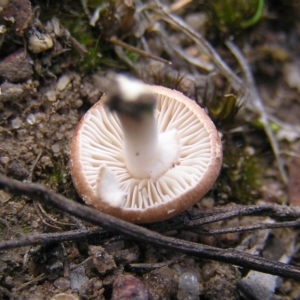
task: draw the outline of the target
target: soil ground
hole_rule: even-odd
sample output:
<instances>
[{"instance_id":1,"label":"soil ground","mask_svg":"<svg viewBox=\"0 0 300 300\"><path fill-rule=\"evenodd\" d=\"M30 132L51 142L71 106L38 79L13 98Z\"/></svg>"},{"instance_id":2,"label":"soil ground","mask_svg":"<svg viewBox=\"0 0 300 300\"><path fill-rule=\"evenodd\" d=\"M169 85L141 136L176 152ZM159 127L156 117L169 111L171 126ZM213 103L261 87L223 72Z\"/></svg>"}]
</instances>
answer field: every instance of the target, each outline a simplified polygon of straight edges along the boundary
<instances>
[{"instance_id":1,"label":"soil ground","mask_svg":"<svg viewBox=\"0 0 300 300\"><path fill-rule=\"evenodd\" d=\"M261 201L294 206L300 205L299 117L300 113L300 7L297 1L266 1L259 19L246 27L245 21L250 20L257 11L257 1L248 1L249 7L241 7L231 0L226 15L220 1L211 1L214 5L206 5L200 1L164 1L169 11L202 35L248 88L243 69L225 44L226 40L233 41L242 52L251 71L272 131L279 146L283 170L288 174L286 183L280 171L258 111L253 106L253 100L240 89L233 87L227 73L216 66L213 57L179 28L164 19L152 1L56 1L2 0L0 16L0 172L12 178L25 182L37 182L75 201L82 203L73 186L69 168L69 148L76 125L87 110L100 99L103 93L102 79L110 72L123 72L142 79L147 83L158 84L177 89L199 102L213 118L222 136L224 151L224 161L220 177L211 192L198 203L198 208L210 208L215 205L244 204L255 204ZM200 299L239 299L247 299L238 283L247 272L230 265L197 259L110 234L110 235L47 245L21 247L0 253L0 299L48 299L60 293L72 294L75 299L134 299L118 296L131 285L138 290L139 299L160 299ZM90 227L91 226L53 208L25 197L17 197L0 191L0 240L10 240L34 233L51 233ZM299 267L298 236L296 230L282 229L267 233L263 247L272 259L278 259L271 249L294 245L290 261ZM181 231L167 233L175 236L223 248L238 247L248 234L227 234L211 236ZM300 299L300 284L294 280L279 278L269 299ZM257 223L256 218L238 219L216 223L211 228L231 227ZM226 100L228 94L232 95L231 102ZM273 242L283 241L280 247ZM153 57L147 56L144 52L151 53ZM196 285L191 283L196 277ZM95 12L99 8L99 17ZM186 282L183 274L189 278Z\"/></svg>"}]
</instances>

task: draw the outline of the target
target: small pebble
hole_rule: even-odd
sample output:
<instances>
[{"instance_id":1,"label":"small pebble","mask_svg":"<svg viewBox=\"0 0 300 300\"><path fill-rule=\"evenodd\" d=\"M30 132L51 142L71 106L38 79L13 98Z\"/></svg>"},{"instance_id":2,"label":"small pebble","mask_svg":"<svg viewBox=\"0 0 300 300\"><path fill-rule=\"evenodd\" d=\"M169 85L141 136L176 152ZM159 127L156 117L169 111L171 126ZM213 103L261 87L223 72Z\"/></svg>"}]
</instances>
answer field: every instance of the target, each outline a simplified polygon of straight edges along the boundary
<instances>
[{"instance_id":1,"label":"small pebble","mask_svg":"<svg viewBox=\"0 0 300 300\"><path fill-rule=\"evenodd\" d=\"M105 249L100 246L89 246L89 253L92 257L92 260L95 267L100 274L104 274L108 272L109 271L116 269L116 265L113 256L108 254L105 250Z\"/></svg>"},{"instance_id":2,"label":"small pebble","mask_svg":"<svg viewBox=\"0 0 300 300\"><path fill-rule=\"evenodd\" d=\"M133 276L128 274L129 275L121 275L115 280L113 284L113 288L111 300L148 300L148 292L145 286L141 280Z\"/></svg>"},{"instance_id":3,"label":"small pebble","mask_svg":"<svg viewBox=\"0 0 300 300\"><path fill-rule=\"evenodd\" d=\"M59 293L61 294L58 294L52 297L51 300L79 300L78 296L76 295L63 293Z\"/></svg>"},{"instance_id":4,"label":"small pebble","mask_svg":"<svg viewBox=\"0 0 300 300\"><path fill-rule=\"evenodd\" d=\"M49 34L45 34L39 33L38 37L37 35L33 33L33 34L30 35L28 42L28 49L32 52L37 54L47 50L53 47L53 41Z\"/></svg>"},{"instance_id":5,"label":"small pebble","mask_svg":"<svg viewBox=\"0 0 300 300\"><path fill-rule=\"evenodd\" d=\"M54 153L58 153L60 150L60 145L58 144L53 144L51 147L51 148Z\"/></svg>"},{"instance_id":6,"label":"small pebble","mask_svg":"<svg viewBox=\"0 0 300 300\"><path fill-rule=\"evenodd\" d=\"M198 279L195 273L193 272L186 272L182 274L179 276L178 291L177 296L178 300L198 300L199 298L200 289L199 286Z\"/></svg>"},{"instance_id":7,"label":"small pebble","mask_svg":"<svg viewBox=\"0 0 300 300\"><path fill-rule=\"evenodd\" d=\"M80 290L83 285L84 285L88 282L89 278L85 275L85 271L84 266L79 266L81 267L78 267L70 273L70 285L72 290Z\"/></svg>"},{"instance_id":8,"label":"small pebble","mask_svg":"<svg viewBox=\"0 0 300 300\"><path fill-rule=\"evenodd\" d=\"M59 79L57 83L57 89L58 91L62 91L65 90L65 89L72 80L72 76L69 74L64 74L66 75L62 75Z\"/></svg>"},{"instance_id":9,"label":"small pebble","mask_svg":"<svg viewBox=\"0 0 300 300\"><path fill-rule=\"evenodd\" d=\"M4 60L0 61L0 77L11 82L19 82L24 81L30 78L33 74L33 69L32 67L33 63L31 59L23 49L20 50L15 52L11 54L7 57Z\"/></svg>"},{"instance_id":10,"label":"small pebble","mask_svg":"<svg viewBox=\"0 0 300 300\"><path fill-rule=\"evenodd\" d=\"M55 102L57 100L57 96L56 91L52 90L50 90L46 92L45 96L47 97L48 101L53 102Z\"/></svg>"},{"instance_id":11,"label":"small pebble","mask_svg":"<svg viewBox=\"0 0 300 300\"><path fill-rule=\"evenodd\" d=\"M65 291L69 289L70 287L70 281L67 279L63 277L60 277L56 279L53 284L58 288L63 291Z\"/></svg>"},{"instance_id":12,"label":"small pebble","mask_svg":"<svg viewBox=\"0 0 300 300\"><path fill-rule=\"evenodd\" d=\"M16 118L11 121L11 125L13 129L17 129L21 127L22 126L22 122L20 118L18 117Z\"/></svg>"}]
</instances>

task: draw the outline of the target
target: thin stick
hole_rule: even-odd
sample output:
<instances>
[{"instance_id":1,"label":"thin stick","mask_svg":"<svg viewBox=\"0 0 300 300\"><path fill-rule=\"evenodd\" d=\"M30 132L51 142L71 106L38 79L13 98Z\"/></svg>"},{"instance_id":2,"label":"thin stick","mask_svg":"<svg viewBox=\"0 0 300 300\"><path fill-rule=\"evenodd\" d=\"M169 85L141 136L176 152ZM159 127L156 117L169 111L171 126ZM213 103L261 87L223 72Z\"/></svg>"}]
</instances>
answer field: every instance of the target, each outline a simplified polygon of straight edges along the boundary
<instances>
[{"instance_id":1,"label":"thin stick","mask_svg":"<svg viewBox=\"0 0 300 300\"><path fill-rule=\"evenodd\" d=\"M76 269L85 264L91 260L92 260L93 257L91 256L89 257L77 265L75 266L70 267L70 271L72 271Z\"/></svg>"},{"instance_id":2,"label":"thin stick","mask_svg":"<svg viewBox=\"0 0 300 300\"><path fill-rule=\"evenodd\" d=\"M248 226L240 226L231 228L219 229L211 229L207 227L195 228L192 229L192 231L200 234L211 235L223 234L232 233L236 233L243 232L247 231L247 232L256 230L260 230L277 228L298 227L300 226L300 220L296 220L296 221L285 222L268 224L266 223Z\"/></svg>"},{"instance_id":3,"label":"thin stick","mask_svg":"<svg viewBox=\"0 0 300 300\"><path fill-rule=\"evenodd\" d=\"M225 262L262 272L289 278L300 280L300 268L275 261L252 255L233 249L220 249L218 248L165 236L142 227L124 221L77 203L51 191L40 184L24 183L8 178L0 173L0 187L6 191L18 195L25 195L40 201L50 203L55 207L89 222L96 225L101 225L107 229L119 232L125 235L140 241L152 244L184 253L203 259L210 259Z\"/></svg>"},{"instance_id":4,"label":"thin stick","mask_svg":"<svg viewBox=\"0 0 300 300\"><path fill-rule=\"evenodd\" d=\"M300 207L292 207L273 204L265 204L261 205L242 206L232 207L227 207L223 209L218 209L220 208L209 210L204 217L202 212L193 215L193 219L186 224L187 227L194 227L219 221L239 216L239 217L252 215L259 216L268 216L280 219L285 218L285 219L289 218L296 219L300 218Z\"/></svg>"},{"instance_id":5,"label":"thin stick","mask_svg":"<svg viewBox=\"0 0 300 300\"><path fill-rule=\"evenodd\" d=\"M131 268L138 269L153 269L160 268L162 267L171 265L181 260L186 256L184 255L182 255L182 256L176 259L168 260L162 262L156 263L133 263L129 264L130 269Z\"/></svg>"},{"instance_id":6,"label":"thin stick","mask_svg":"<svg viewBox=\"0 0 300 300\"><path fill-rule=\"evenodd\" d=\"M266 203L268 204L254 205L250 205L246 206L242 205L232 205L217 207L210 209L199 210L194 208L187 211L168 220L157 223L150 224L146 226L148 229L160 232L167 232L171 230L202 230L199 226L233 218L245 216L268 216L274 219L286 221L288 219L297 222L295 219L300 219L300 207L291 207L283 205L272 204ZM282 222L280 227L293 227L291 224Z\"/></svg>"},{"instance_id":7,"label":"thin stick","mask_svg":"<svg viewBox=\"0 0 300 300\"><path fill-rule=\"evenodd\" d=\"M123 42L113 37L109 39L110 42L127 50L138 54L144 57L153 59L154 60L161 62L168 65L169 65L173 64L169 61L157 56L142 50L130 45Z\"/></svg>"},{"instance_id":8,"label":"thin stick","mask_svg":"<svg viewBox=\"0 0 300 300\"><path fill-rule=\"evenodd\" d=\"M42 280L46 279L48 277L44 274L41 274L39 275L30 281L25 283L21 285L13 291L15 292L19 291L31 284L39 281Z\"/></svg>"},{"instance_id":9,"label":"thin stick","mask_svg":"<svg viewBox=\"0 0 300 300\"><path fill-rule=\"evenodd\" d=\"M92 235L97 234L105 236L109 232L97 227L96 228L81 230L83 229L69 231L41 234L36 234L28 235L17 240L1 241L0 244L0 251L5 250L28 246L34 246L42 244L48 244L57 242L61 242L71 240L75 240L85 238Z\"/></svg>"},{"instance_id":10,"label":"thin stick","mask_svg":"<svg viewBox=\"0 0 300 300\"><path fill-rule=\"evenodd\" d=\"M37 165L39 161L43 151L41 150L40 150L36 158L31 167L31 169L28 180L31 182L32 182L34 172Z\"/></svg>"}]
</instances>

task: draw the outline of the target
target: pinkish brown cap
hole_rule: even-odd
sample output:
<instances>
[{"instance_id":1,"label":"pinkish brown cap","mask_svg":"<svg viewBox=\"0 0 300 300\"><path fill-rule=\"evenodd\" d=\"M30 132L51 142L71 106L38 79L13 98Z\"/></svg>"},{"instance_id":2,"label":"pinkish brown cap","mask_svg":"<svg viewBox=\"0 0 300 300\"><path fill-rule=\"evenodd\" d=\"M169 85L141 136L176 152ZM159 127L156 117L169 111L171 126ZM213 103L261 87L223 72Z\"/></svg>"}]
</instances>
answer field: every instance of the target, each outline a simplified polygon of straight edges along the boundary
<instances>
[{"instance_id":1,"label":"pinkish brown cap","mask_svg":"<svg viewBox=\"0 0 300 300\"><path fill-rule=\"evenodd\" d=\"M222 144L218 133L214 125L203 109L199 107L196 103L177 91L163 87L145 85L147 92L151 91L157 98L155 116L158 132L165 141L162 147L162 157L159 162L163 162L170 157L174 157L175 161L162 172L158 172L157 176L142 178L133 177L126 166L124 155L124 136L121 123L115 112L111 112L104 104L109 100L109 96L105 96L90 109L81 120L76 130L71 146L71 173L75 187L85 203L103 212L134 223L150 223L164 220L174 216L188 209L204 196L211 188L219 173L222 161ZM176 138L163 137L170 132L176 132ZM168 144L172 149L168 150Z\"/></svg>"}]
</instances>

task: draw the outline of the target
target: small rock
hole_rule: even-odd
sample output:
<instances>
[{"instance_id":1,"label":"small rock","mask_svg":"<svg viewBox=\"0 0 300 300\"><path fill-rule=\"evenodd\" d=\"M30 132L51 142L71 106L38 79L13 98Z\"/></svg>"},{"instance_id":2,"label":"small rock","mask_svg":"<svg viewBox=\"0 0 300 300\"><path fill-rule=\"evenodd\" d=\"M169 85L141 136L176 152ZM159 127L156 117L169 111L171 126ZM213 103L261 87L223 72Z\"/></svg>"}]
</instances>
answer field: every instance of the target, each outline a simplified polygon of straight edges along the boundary
<instances>
[{"instance_id":1,"label":"small rock","mask_svg":"<svg viewBox=\"0 0 300 300\"><path fill-rule=\"evenodd\" d=\"M17 129L21 127L22 125L22 120L18 117L14 118L16 119L11 120L11 125L13 129Z\"/></svg>"},{"instance_id":2,"label":"small rock","mask_svg":"<svg viewBox=\"0 0 300 300\"><path fill-rule=\"evenodd\" d=\"M114 300L148 300L148 292L145 286L141 280L133 276L128 274L129 275L121 275L114 281L113 286L112 296L111 299Z\"/></svg>"},{"instance_id":3,"label":"small rock","mask_svg":"<svg viewBox=\"0 0 300 300\"><path fill-rule=\"evenodd\" d=\"M201 206L205 208L213 208L215 204L215 202L214 198L210 197L205 197L201 199L200 202Z\"/></svg>"},{"instance_id":4,"label":"small rock","mask_svg":"<svg viewBox=\"0 0 300 300\"><path fill-rule=\"evenodd\" d=\"M246 296L248 296L253 299L258 300L269 300L273 296L276 286L277 276L272 275L263 273L256 271L250 271L245 278L242 279L238 284L239 287Z\"/></svg>"},{"instance_id":5,"label":"small rock","mask_svg":"<svg viewBox=\"0 0 300 300\"><path fill-rule=\"evenodd\" d=\"M19 82L24 81L30 78L33 74L33 67L32 69L33 62L24 49L15 52L10 55L0 62L0 77L11 82Z\"/></svg>"},{"instance_id":6,"label":"small rock","mask_svg":"<svg viewBox=\"0 0 300 300\"><path fill-rule=\"evenodd\" d=\"M83 101L81 99L77 99L79 100L76 100L74 104L74 108L79 108L83 105Z\"/></svg>"},{"instance_id":7,"label":"small rock","mask_svg":"<svg viewBox=\"0 0 300 300\"><path fill-rule=\"evenodd\" d=\"M20 101L24 91L22 85L18 84L13 84L6 82L4 82L0 87L1 92L0 95L0 101L6 102L7 101Z\"/></svg>"},{"instance_id":8,"label":"small rock","mask_svg":"<svg viewBox=\"0 0 300 300\"><path fill-rule=\"evenodd\" d=\"M149 295L149 299L162 300L167 300L172 298L172 296L175 296L177 291L177 283L175 279L175 271L167 267L164 267L159 269L151 271L151 272L146 274L143 276L144 282L146 286L148 289Z\"/></svg>"},{"instance_id":9,"label":"small rock","mask_svg":"<svg viewBox=\"0 0 300 300\"><path fill-rule=\"evenodd\" d=\"M65 291L69 289L70 287L70 281L67 279L63 277L60 277L56 279L53 284L58 288L63 291Z\"/></svg>"},{"instance_id":10,"label":"small rock","mask_svg":"<svg viewBox=\"0 0 300 300\"><path fill-rule=\"evenodd\" d=\"M184 273L180 275L179 279L177 296L178 300L198 300L200 291L197 275L193 272L184 272Z\"/></svg>"},{"instance_id":11,"label":"small rock","mask_svg":"<svg viewBox=\"0 0 300 300\"><path fill-rule=\"evenodd\" d=\"M59 79L57 83L57 90L59 91L63 91L72 80L73 78L73 76L69 74L64 74L66 75L62 75Z\"/></svg>"},{"instance_id":12,"label":"small rock","mask_svg":"<svg viewBox=\"0 0 300 300\"><path fill-rule=\"evenodd\" d=\"M47 34L37 33L39 34L33 33L32 33L29 38L28 41L28 49L32 52L36 54L40 53L49 49L53 47L53 42L51 37Z\"/></svg>"},{"instance_id":13,"label":"small rock","mask_svg":"<svg viewBox=\"0 0 300 300\"><path fill-rule=\"evenodd\" d=\"M70 273L70 281L71 289L74 290L80 290L82 286L86 284L87 283L89 279L85 274L85 270L83 266L79 266L81 267L78 267Z\"/></svg>"},{"instance_id":14,"label":"small rock","mask_svg":"<svg viewBox=\"0 0 300 300\"><path fill-rule=\"evenodd\" d=\"M44 113L39 113L39 112L35 114L29 114L26 119L27 123L31 125L38 124L43 121L45 120L46 116Z\"/></svg>"},{"instance_id":15,"label":"small rock","mask_svg":"<svg viewBox=\"0 0 300 300\"><path fill-rule=\"evenodd\" d=\"M113 256L108 254L105 250L105 249L100 246L89 246L89 254L92 256L92 260L95 267L100 274L104 274L115 269L116 269L116 266Z\"/></svg>"},{"instance_id":16,"label":"small rock","mask_svg":"<svg viewBox=\"0 0 300 300\"><path fill-rule=\"evenodd\" d=\"M0 158L0 162L5 165L10 162L10 158L7 156L3 156L1 157Z\"/></svg>"},{"instance_id":17,"label":"small rock","mask_svg":"<svg viewBox=\"0 0 300 300\"><path fill-rule=\"evenodd\" d=\"M23 180L28 177L28 172L24 167L22 163L21 165L21 162L14 160L10 162L7 168L8 173L7 174L12 177L19 180Z\"/></svg>"},{"instance_id":18,"label":"small rock","mask_svg":"<svg viewBox=\"0 0 300 300\"><path fill-rule=\"evenodd\" d=\"M31 2L28 0L5 0L4 3L6 4L4 10L3 8L2 17L5 21L9 22L15 31L17 35L22 36L23 36L24 32L27 28L33 17L33 12Z\"/></svg>"},{"instance_id":19,"label":"small rock","mask_svg":"<svg viewBox=\"0 0 300 300\"><path fill-rule=\"evenodd\" d=\"M48 156L44 156L42 157L41 157L40 161L44 169L46 167L52 168L54 167L53 163L50 157Z\"/></svg>"},{"instance_id":20,"label":"small rock","mask_svg":"<svg viewBox=\"0 0 300 300\"><path fill-rule=\"evenodd\" d=\"M48 101L53 102L55 102L57 99L57 94L55 90L50 90L46 92L45 96L47 97Z\"/></svg>"},{"instance_id":21,"label":"small rock","mask_svg":"<svg viewBox=\"0 0 300 300\"><path fill-rule=\"evenodd\" d=\"M95 278L92 278L83 286L79 292L79 294L82 298L86 299L92 299L103 300L105 299L103 295L104 289L102 286L102 281L94 277Z\"/></svg>"},{"instance_id":22,"label":"small rock","mask_svg":"<svg viewBox=\"0 0 300 300\"><path fill-rule=\"evenodd\" d=\"M71 294L62 293L58 294L52 297L51 300L79 300L79 297L77 295Z\"/></svg>"},{"instance_id":23,"label":"small rock","mask_svg":"<svg viewBox=\"0 0 300 300\"><path fill-rule=\"evenodd\" d=\"M60 145L58 144L53 144L51 147L51 148L54 153L58 153L60 150Z\"/></svg>"}]
</instances>

